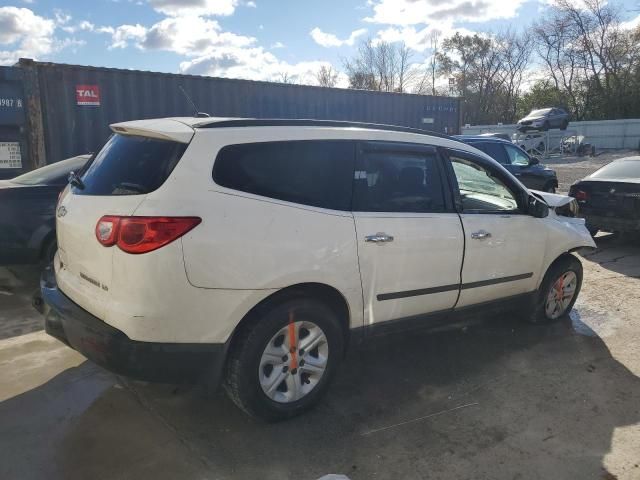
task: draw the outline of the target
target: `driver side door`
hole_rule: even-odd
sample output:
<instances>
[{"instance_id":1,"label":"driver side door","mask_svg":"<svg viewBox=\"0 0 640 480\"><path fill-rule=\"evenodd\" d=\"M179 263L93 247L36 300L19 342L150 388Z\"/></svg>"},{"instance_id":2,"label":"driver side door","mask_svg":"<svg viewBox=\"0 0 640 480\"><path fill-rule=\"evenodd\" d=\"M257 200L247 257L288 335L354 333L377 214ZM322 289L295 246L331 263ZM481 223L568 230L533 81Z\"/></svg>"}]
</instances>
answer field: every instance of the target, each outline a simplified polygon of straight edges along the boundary
<instances>
[{"instance_id":1,"label":"driver side door","mask_svg":"<svg viewBox=\"0 0 640 480\"><path fill-rule=\"evenodd\" d=\"M454 194L465 234L465 253L462 271L460 296L455 308L487 302L530 292L536 290L540 270L542 266L547 238L546 230L539 219L525 213L527 193L505 172L490 161L466 152L448 149L447 154L451 174L454 181Z\"/></svg>"}]
</instances>

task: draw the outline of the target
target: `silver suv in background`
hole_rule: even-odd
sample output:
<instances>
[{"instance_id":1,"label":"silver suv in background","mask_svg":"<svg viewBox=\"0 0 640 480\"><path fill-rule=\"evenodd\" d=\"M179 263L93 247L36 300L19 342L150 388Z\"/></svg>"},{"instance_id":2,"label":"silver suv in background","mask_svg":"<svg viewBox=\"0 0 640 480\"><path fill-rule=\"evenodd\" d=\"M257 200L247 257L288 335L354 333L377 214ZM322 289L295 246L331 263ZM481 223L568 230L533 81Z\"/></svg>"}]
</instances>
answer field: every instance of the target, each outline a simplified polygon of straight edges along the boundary
<instances>
[{"instance_id":1,"label":"silver suv in background","mask_svg":"<svg viewBox=\"0 0 640 480\"><path fill-rule=\"evenodd\" d=\"M542 109L532 110L527 116L518 121L518 130L524 132L530 130L539 130L546 131L553 128L558 128L565 131L569 123L569 115L563 108L544 108Z\"/></svg>"}]
</instances>

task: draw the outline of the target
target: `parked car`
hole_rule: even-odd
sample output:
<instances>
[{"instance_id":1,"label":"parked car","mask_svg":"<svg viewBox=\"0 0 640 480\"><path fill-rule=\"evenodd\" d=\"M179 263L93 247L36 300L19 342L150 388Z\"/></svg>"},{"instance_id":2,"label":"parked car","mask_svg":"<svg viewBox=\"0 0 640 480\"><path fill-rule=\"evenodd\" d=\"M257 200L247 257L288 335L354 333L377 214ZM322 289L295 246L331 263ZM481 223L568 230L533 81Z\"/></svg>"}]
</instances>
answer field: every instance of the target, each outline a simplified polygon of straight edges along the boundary
<instances>
[{"instance_id":1,"label":"parked car","mask_svg":"<svg viewBox=\"0 0 640 480\"><path fill-rule=\"evenodd\" d=\"M541 164L537 157L531 156L521 148L509 141L494 137L480 136L460 135L455 137L484 152L500 163L523 183L528 188L554 193L558 186L557 176L555 171Z\"/></svg>"},{"instance_id":2,"label":"parked car","mask_svg":"<svg viewBox=\"0 0 640 480\"><path fill-rule=\"evenodd\" d=\"M560 108L544 108L542 109L532 110L527 116L518 121L518 130L524 132L530 130L539 130L546 131L550 129L557 128L565 131L569 123L569 114L564 110Z\"/></svg>"},{"instance_id":3,"label":"parked car","mask_svg":"<svg viewBox=\"0 0 640 480\"><path fill-rule=\"evenodd\" d=\"M222 383L233 401L251 415L271 420L291 417L314 405L327 390L348 344L378 332L442 324L463 313L517 306L531 322L551 322L570 311L583 281L581 262L569 252L596 246L581 219L558 215L559 208L576 200L563 196L550 195L551 208L543 199L546 194L531 193L503 167L481 151L447 137L404 128L326 121L180 118L126 122L113 125L114 134L80 177L61 194L57 215L58 249L52 270L45 272L41 292L48 307L45 330L97 363L117 373L151 381Z\"/></svg>"},{"instance_id":4,"label":"parked car","mask_svg":"<svg viewBox=\"0 0 640 480\"><path fill-rule=\"evenodd\" d=\"M640 231L640 156L634 156L615 160L583 179L573 184L570 188L569 196L575 197L579 204L581 214L586 220L587 227L593 236L600 230L614 232Z\"/></svg>"},{"instance_id":5,"label":"parked car","mask_svg":"<svg viewBox=\"0 0 640 480\"><path fill-rule=\"evenodd\" d=\"M81 169L88 160L89 155L82 155L58 162L29 172L9 180L0 180L0 265L51 262L56 249L55 220L55 209L58 196L66 184L70 171Z\"/></svg>"},{"instance_id":6,"label":"parked car","mask_svg":"<svg viewBox=\"0 0 640 480\"><path fill-rule=\"evenodd\" d=\"M500 138L509 141L511 141L511 137L508 133L500 132L485 132L487 133L482 133L478 135L479 137Z\"/></svg>"}]
</instances>

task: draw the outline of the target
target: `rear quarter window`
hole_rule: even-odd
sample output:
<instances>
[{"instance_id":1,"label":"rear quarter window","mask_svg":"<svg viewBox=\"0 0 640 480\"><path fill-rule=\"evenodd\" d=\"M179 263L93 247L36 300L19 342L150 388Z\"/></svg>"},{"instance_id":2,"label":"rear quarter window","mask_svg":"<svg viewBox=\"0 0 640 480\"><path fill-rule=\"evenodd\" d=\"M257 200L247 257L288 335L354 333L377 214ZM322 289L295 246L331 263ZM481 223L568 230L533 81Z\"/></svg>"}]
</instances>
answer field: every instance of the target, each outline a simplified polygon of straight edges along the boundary
<instances>
[{"instance_id":1,"label":"rear quarter window","mask_svg":"<svg viewBox=\"0 0 640 480\"><path fill-rule=\"evenodd\" d=\"M74 187L74 193L88 195L125 195L146 194L159 188L166 180L173 170L187 148L187 144L139 136L129 136L114 134L106 143L85 170L82 178L85 188L81 189Z\"/></svg>"},{"instance_id":2,"label":"rear quarter window","mask_svg":"<svg viewBox=\"0 0 640 480\"><path fill-rule=\"evenodd\" d=\"M215 161L213 171L213 179L219 186L266 197L306 205L336 210L349 211L351 207L352 188L355 156L355 141L284 141L230 145L221 149Z\"/></svg>"}]
</instances>

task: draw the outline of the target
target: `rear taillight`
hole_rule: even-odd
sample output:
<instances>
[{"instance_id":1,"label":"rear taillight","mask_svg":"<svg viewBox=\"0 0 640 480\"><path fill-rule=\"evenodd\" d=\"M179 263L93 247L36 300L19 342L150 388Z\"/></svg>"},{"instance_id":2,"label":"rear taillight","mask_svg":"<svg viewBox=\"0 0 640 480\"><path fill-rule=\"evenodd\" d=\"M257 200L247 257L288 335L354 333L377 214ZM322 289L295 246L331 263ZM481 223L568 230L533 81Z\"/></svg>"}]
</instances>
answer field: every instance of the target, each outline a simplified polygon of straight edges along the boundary
<instances>
[{"instance_id":1,"label":"rear taillight","mask_svg":"<svg viewBox=\"0 0 640 480\"><path fill-rule=\"evenodd\" d=\"M122 217L114 216L103 216L98 222L95 229L96 239L104 246L111 246L117 243L118 228Z\"/></svg>"},{"instance_id":2,"label":"rear taillight","mask_svg":"<svg viewBox=\"0 0 640 480\"><path fill-rule=\"evenodd\" d=\"M155 250L181 237L200 223L201 219L197 217L146 217L124 216L103 216L96 225L96 237L101 244L105 246L117 245L120 249L128 253L139 254Z\"/></svg>"},{"instance_id":3,"label":"rear taillight","mask_svg":"<svg viewBox=\"0 0 640 480\"><path fill-rule=\"evenodd\" d=\"M573 196L578 201L585 201L587 200L589 196L587 192L582 190L576 190Z\"/></svg>"}]
</instances>

